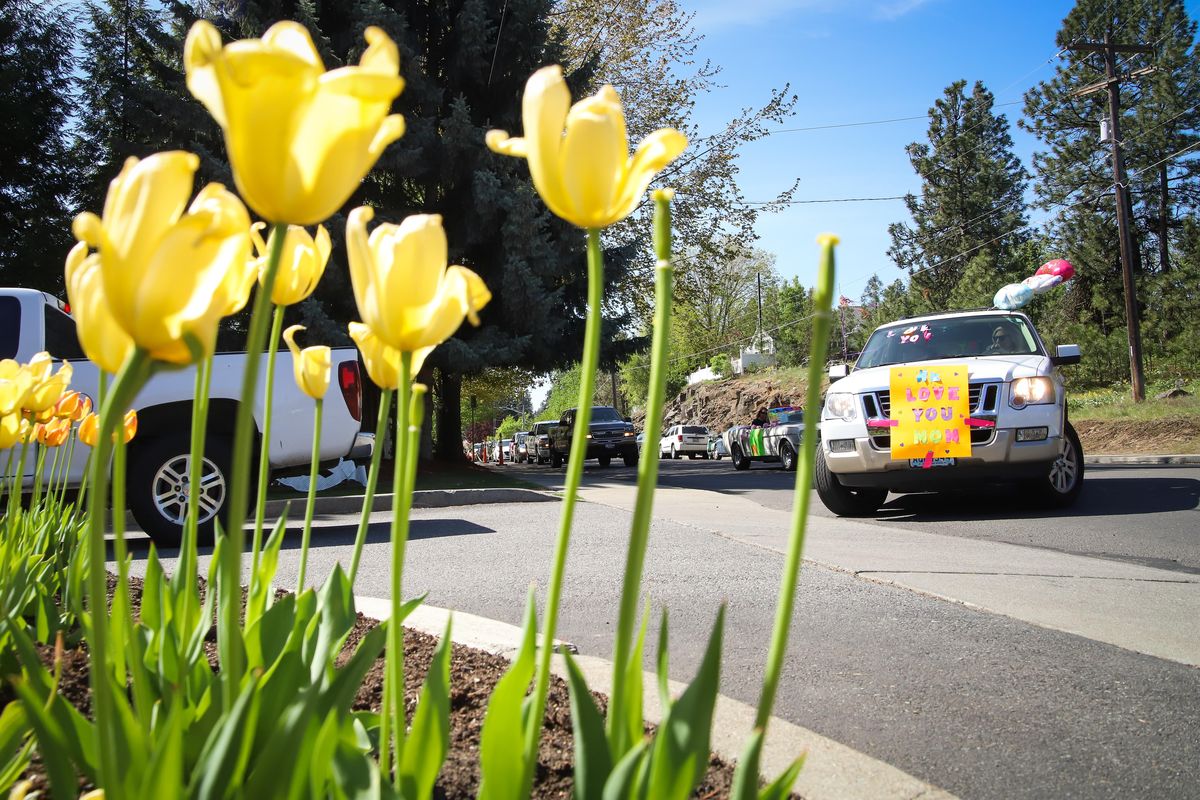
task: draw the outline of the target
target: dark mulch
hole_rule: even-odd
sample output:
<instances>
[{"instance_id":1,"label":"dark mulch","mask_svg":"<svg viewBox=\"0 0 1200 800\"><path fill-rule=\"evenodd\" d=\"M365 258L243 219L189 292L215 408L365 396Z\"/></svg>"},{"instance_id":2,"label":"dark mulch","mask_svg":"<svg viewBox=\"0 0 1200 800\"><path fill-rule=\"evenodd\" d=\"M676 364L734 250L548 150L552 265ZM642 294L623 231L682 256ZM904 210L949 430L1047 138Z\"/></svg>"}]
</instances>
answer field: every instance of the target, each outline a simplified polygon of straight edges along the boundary
<instances>
[{"instance_id":1,"label":"dark mulch","mask_svg":"<svg viewBox=\"0 0 1200 800\"><path fill-rule=\"evenodd\" d=\"M507 659L454 643L451 654L451 748L435 788L434 798L461 800L477 797L479 777L478 758L481 726L492 689L508 667ZM533 798L570 798L572 788L573 743L567 687L562 679L552 676L539 754L539 762L533 790ZM405 651L406 710L410 720L439 639L421 632L405 629ZM90 694L86 648L79 646L62 651L60 693L86 715L90 713ZM728 798L734 767L714 755L707 773L694 798ZM380 710L386 661L381 656L368 672L353 704L356 710ZM377 622L360 614L346 644L350 652ZM34 781L35 788L48 791L40 763L36 758L26 777ZM39 647L41 657L48 667L53 664L55 647ZM131 591L136 605L140 598L141 582L131 578ZM595 695L602 710L606 704L606 697ZM109 578L109 597L115 588L115 579ZM209 657L215 666L215 646L210 648ZM5 686L0 692L11 698Z\"/></svg>"}]
</instances>

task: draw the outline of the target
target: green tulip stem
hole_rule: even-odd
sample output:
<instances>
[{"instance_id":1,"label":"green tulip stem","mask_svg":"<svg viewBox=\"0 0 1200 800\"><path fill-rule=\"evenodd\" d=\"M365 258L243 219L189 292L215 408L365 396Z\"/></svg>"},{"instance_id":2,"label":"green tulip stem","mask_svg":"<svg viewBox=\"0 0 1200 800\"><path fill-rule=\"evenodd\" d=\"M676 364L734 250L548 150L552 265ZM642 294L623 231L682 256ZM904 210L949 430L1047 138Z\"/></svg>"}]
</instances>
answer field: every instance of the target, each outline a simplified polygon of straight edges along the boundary
<instances>
[{"instance_id":1,"label":"green tulip stem","mask_svg":"<svg viewBox=\"0 0 1200 800\"><path fill-rule=\"evenodd\" d=\"M550 667L568 546L586 450L600 346L604 267L598 229L587 229L588 300L580 383L571 447L569 451L562 511L545 609L545 617L536 678L533 709L526 728L524 796L528 795L534 776L550 676Z\"/></svg>"},{"instance_id":2,"label":"green tulip stem","mask_svg":"<svg viewBox=\"0 0 1200 800\"><path fill-rule=\"evenodd\" d=\"M323 400L317 399L315 403L314 428L308 489L299 568L297 582L296 595L301 594L304 589L313 515L315 506L316 488L319 473L320 449L322 422Z\"/></svg>"},{"instance_id":3,"label":"green tulip stem","mask_svg":"<svg viewBox=\"0 0 1200 800\"><path fill-rule=\"evenodd\" d=\"M779 594L778 604L755 723L755 727L765 730L772 711L787 649L804 544L815 462L822 378L832 323L832 304L835 270L834 243L824 240L813 299L814 314L804 411L806 424L797 468L791 530Z\"/></svg>"},{"instance_id":4,"label":"green tulip stem","mask_svg":"<svg viewBox=\"0 0 1200 800\"><path fill-rule=\"evenodd\" d=\"M210 354L197 364L194 385L194 399L191 426L188 506L177 570L184 575L194 574L197 567L199 497L202 483L208 409L213 358ZM184 591L182 619L190 619L191 591Z\"/></svg>"},{"instance_id":5,"label":"green tulip stem","mask_svg":"<svg viewBox=\"0 0 1200 800\"><path fill-rule=\"evenodd\" d=\"M12 490L11 481L13 463L15 456L16 450L15 446L8 449L8 455L5 470L3 474L0 479L10 483L8 488L10 495Z\"/></svg>"},{"instance_id":6,"label":"green tulip stem","mask_svg":"<svg viewBox=\"0 0 1200 800\"><path fill-rule=\"evenodd\" d=\"M636 743L629 740L630 725L626 722L625 687L639 604L640 586L648 540L651 513L660 459L653 457L642 456L639 463L638 486L622 587L613 658L613 681L606 724L610 752L615 763ZM654 241L657 261L655 283L655 300L649 382L644 429L646 447L660 440L663 417L672 310L673 268L671 260L670 200L657 197L654 218Z\"/></svg>"},{"instance_id":7,"label":"green tulip stem","mask_svg":"<svg viewBox=\"0 0 1200 800\"><path fill-rule=\"evenodd\" d=\"M378 473L394 390L384 390L381 396L370 465L364 499L361 512L349 574L349 582L352 588L355 582L368 529L378 480Z\"/></svg>"},{"instance_id":8,"label":"green tulip stem","mask_svg":"<svg viewBox=\"0 0 1200 800\"><path fill-rule=\"evenodd\" d=\"M58 503L62 506L66 501L67 488L71 479L71 470L73 463L74 452L78 438L76 428L72 426L67 446L66 459L66 463L61 476L58 492Z\"/></svg>"},{"instance_id":9,"label":"green tulip stem","mask_svg":"<svg viewBox=\"0 0 1200 800\"><path fill-rule=\"evenodd\" d=\"M393 783L399 789L399 766L402 760L406 727L405 710L403 626L401 620L403 569L408 531L411 496L406 497L404 492L408 445L408 431L410 411L412 353L402 351L401 358L393 475L393 513L391 527L392 564L391 569L391 609L386 656L387 672L392 684L391 709L386 712L392 714L393 764Z\"/></svg>"},{"instance_id":10,"label":"green tulip stem","mask_svg":"<svg viewBox=\"0 0 1200 800\"><path fill-rule=\"evenodd\" d=\"M255 520L252 542L251 575L256 575L261 549L268 481L275 364L284 316L284 306L276 304L273 309L271 330L268 345L266 379L264 390L264 412L258 468Z\"/></svg>"},{"instance_id":11,"label":"green tulip stem","mask_svg":"<svg viewBox=\"0 0 1200 800\"><path fill-rule=\"evenodd\" d=\"M48 507L52 507L56 503L57 487L59 476L59 472L62 458L61 453L63 446L53 448L53 456L46 491L46 502Z\"/></svg>"},{"instance_id":12,"label":"green tulip stem","mask_svg":"<svg viewBox=\"0 0 1200 800\"><path fill-rule=\"evenodd\" d=\"M242 384L242 399L237 408L232 457L233 465L228 511L228 523L225 529L226 541L222 551L218 605L218 646L222 692L222 709L227 714L231 712L240 688L245 667L242 634L240 628L241 606L241 574L245 523L251 472L251 449L255 432L254 407L257 394L258 370L267 335L267 325L273 287L278 270L287 229L286 224L276 223L272 225L268 248L268 260L261 284L256 292L247 341Z\"/></svg>"},{"instance_id":13,"label":"green tulip stem","mask_svg":"<svg viewBox=\"0 0 1200 800\"><path fill-rule=\"evenodd\" d=\"M36 509L39 503L43 486L43 472L45 468L45 459L47 448L39 442L36 446L34 481L34 489L30 506L31 513Z\"/></svg>"},{"instance_id":14,"label":"green tulip stem","mask_svg":"<svg viewBox=\"0 0 1200 800\"><path fill-rule=\"evenodd\" d=\"M114 706L112 675L109 659L108 618L104 533L108 492L108 463L113 442L112 436L127 408L150 374L151 364L148 353L135 347L110 388L99 413L97 442L91 455L92 490L89 497L88 542L88 577L87 594L92 628L88 637L90 677L96 724L96 748L100 755L99 782L110 800L121 800L123 787L121 767L116 748L122 737Z\"/></svg>"},{"instance_id":15,"label":"green tulip stem","mask_svg":"<svg viewBox=\"0 0 1200 800\"><path fill-rule=\"evenodd\" d=\"M24 469L32 431L27 436L23 437L18 465L13 477L12 488L10 492L8 516L13 519L20 507L20 502L23 492Z\"/></svg>"},{"instance_id":16,"label":"green tulip stem","mask_svg":"<svg viewBox=\"0 0 1200 800\"><path fill-rule=\"evenodd\" d=\"M390 768L392 755L391 748L391 699L392 691L390 670L385 668L380 710L379 761L379 771L385 780L391 772ZM395 623L390 621L388 635L390 638L390 626ZM390 667L390 660L385 656L386 662Z\"/></svg>"}]
</instances>

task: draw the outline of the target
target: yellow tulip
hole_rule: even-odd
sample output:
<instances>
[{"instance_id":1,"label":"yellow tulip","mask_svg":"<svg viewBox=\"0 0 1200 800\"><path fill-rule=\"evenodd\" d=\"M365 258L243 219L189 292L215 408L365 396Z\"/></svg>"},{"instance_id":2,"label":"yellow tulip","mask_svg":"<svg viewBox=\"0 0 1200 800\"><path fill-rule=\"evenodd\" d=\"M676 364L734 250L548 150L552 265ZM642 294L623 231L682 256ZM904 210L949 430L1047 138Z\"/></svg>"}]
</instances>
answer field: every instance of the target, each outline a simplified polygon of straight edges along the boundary
<instances>
[{"instance_id":1,"label":"yellow tulip","mask_svg":"<svg viewBox=\"0 0 1200 800\"><path fill-rule=\"evenodd\" d=\"M295 333L306 329L302 325L292 325L283 332L283 336L292 354L294 377L299 388L310 397L316 400L322 400L327 392L331 377L331 349L327 346L311 346L301 350L294 340Z\"/></svg>"},{"instance_id":2,"label":"yellow tulip","mask_svg":"<svg viewBox=\"0 0 1200 800\"><path fill-rule=\"evenodd\" d=\"M644 139L630 158L625 121L619 96L611 86L603 86L597 94L570 105L570 94L558 65L538 69L527 81L522 107L524 138L510 138L506 131L490 130L485 138L489 148L498 153L526 158L535 188L552 213L582 228L605 228L625 218L636 208L653 177L682 153L688 143L685 135L673 129L658 129Z\"/></svg>"},{"instance_id":3,"label":"yellow tulip","mask_svg":"<svg viewBox=\"0 0 1200 800\"><path fill-rule=\"evenodd\" d=\"M435 347L453 334L467 317L475 326L479 324L478 311L490 301L492 295L477 274L461 266L447 266L447 241L439 215L417 215L406 218L401 225L381 224L368 236L365 224L374 217L370 207L360 207L351 212L347 225L347 250L352 284L358 309L367 328L385 344L399 351L413 353Z\"/></svg>"},{"instance_id":4,"label":"yellow tulip","mask_svg":"<svg viewBox=\"0 0 1200 800\"><path fill-rule=\"evenodd\" d=\"M51 447L58 447L66 442L71 431L71 421L67 419L55 418L46 423L35 425L37 441L44 446Z\"/></svg>"},{"instance_id":5,"label":"yellow tulip","mask_svg":"<svg viewBox=\"0 0 1200 800\"><path fill-rule=\"evenodd\" d=\"M52 375L47 375L44 367L45 361L39 361L36 366L31 363L30 367L37 376L46 376L33 384L22 406L23 409L36 415L42 415L52 411L69 386L73 373L73 369L69 362L63 361L58 371Z\"/></svg>"},{"instance_id":6,"label":"yellow tulip","mask_svg":"<svg viewBox=\"0 0 1200 800\"><path fill-rule=\"evenodd\" d=\"M123 439L125 443L129 443L136 435L138 428L138 419L136 410L129 409L124 416L122 425Z\"/></svg>"},{"instance_id":7,"label":"yellow tulip","mask_svg":"<svg viewBox=\"0 0 1200 800\"><path fill-rule=\"evenodd\" d=\"M206 355L213 350L219 317L243 306L249 291L250 221L243 203L218 183L204 186L184 213L199 160L194 154L175 151L129 159L109 189L102 218L86 212L76 217L74 227L76 238L99 251L99 266L106 303L117 325L155 360L186 365L196 360L186 340L193 337Z\"/></svg>"},{"instance_id":8,"label":"yellow tulip","mask_svg":"<svg viewBox=\"0 0 1200 800\"><path fill-rule=\"evenodd\" d=\"M90 413L83 418L78 427L77 434L80 442L90 447L94 447L98 438L98 425L99 421L98 416L94 413Z\"/></svg>"},{"instance_id":9,"label":"yellow tulip","mask_svg":"<svg viewBox=\"0 0 1200 800\"><path fill-rule=\"evenodd\" d=\"M313 225L330 217L347 201L388 144L404 135L403 117L387 113L405 85L399 74L399 48L380 28L370 27L364 32L368 46L357 65L326 71L308 31L296 22L278 22L259 39L239 41L223 47L219 31L205 20L193 24L185 43L184 60L188 89L208 110L222 128L236 186L251 208L269 222Z\"/></svg>"},{"instance_id":10,"label":"yellow tulip","mask_svg":"<svg viewBox=\"0 0 1200 800\"><path fill-rule=\"evenodd\" d=\"M106 298L98 254L90 254L87 243L79 242L72 248L67 257L65 271L65 283L72 316L76 322L77 333L85 355L103 371L114 374L119 371L133 347L133 341L115 320Z\"/></svg>"},{"instance_id":11,"label":"yellow tulip","mask_svg":"<svg viewBox=\"0 0 1200 800\"><path fill-rule=\"evenodd\" d=\"M357 346L362 356L369 377L380 389L395 390L399 386L400 356L399 351L389 346L376 336L367 325L357 322L350 322L348 326L350 336Z\"/></svg>"},{"instance_id":12,"label":"yellow tulip","mask_svg":"<svg viewBox=\"0 0 1200 800\"><path fill-rule=\"evenodd\" d=\"M318 226L316 237L309 235L306 229L300 226L290 225L282 247L282 253L271 296L272 304L284 306L293 305L310 296L322 276L331 253L331 241L325 226ZM267 245L260 233L263 223L256 223L253 227L251 233L258 256L256 263L260 285L264 277L267 263Z\"/></svg>"},{"instance_id":13,"label":"yellow tulip","mask_svg":"<svg viewBox=\"0 0 1200 800\"><path fill-rule=\"evenodd\" d=\"M12 447L20 441L21 424L22 420L17 414L8 414L6 415L0 415L0 449L7 449Z\"/></svg>"},{"instance_id":14,"label":"yellow tulip","mask_svg":"<svg viewBox=\"0 0 1200 800\"><path fill-rule=\"evenodd\" d=\"M34 382L34 376L32 372L13 359L0 360L0 415L10 415L20 410L25 403Z\"/></svg>"}]
</instances>

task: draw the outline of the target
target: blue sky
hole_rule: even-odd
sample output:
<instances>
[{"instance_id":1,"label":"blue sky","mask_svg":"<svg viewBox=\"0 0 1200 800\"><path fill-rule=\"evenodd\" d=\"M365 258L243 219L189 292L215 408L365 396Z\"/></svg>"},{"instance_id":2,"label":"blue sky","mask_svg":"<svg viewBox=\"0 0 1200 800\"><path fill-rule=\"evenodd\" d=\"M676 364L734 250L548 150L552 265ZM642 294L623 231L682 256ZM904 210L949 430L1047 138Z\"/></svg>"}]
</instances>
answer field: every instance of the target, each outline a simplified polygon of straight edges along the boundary
<instances>
[{"instance_id":1,"label":"blue sky","mask_svg":"<svg viewBox=\"0 0 1200 800\"><path fill-rule=\"evenodd\" d=\"M779 133L742 148L740 184L747 201L769 200L800 177L795 201L894 196L919 191L919 183L903 149L909 142L925 141L928 108L954 80L983 81L1010 122L1017 153L1028 169L1038 141L1017 128L1024 91L1053 75L1057 62L1055 36L1074 0L681 0L684 8L695 12L696 30L704 36L697 56L721 65L720 88L699 100L696 117L703 131L717 129L746 105L765 103L772 88L788 83L799 99L795 116L779 128L823 126L917 117L906 121ZM815 282L816 234L830 230L841 237L838 259L841 293L857 300L872 272L889 282L903 275L887 257L889 223L909 219L902 200L795 205L759 220L760 247L777 255L777 268L786 279L797 276L808 286ZM1200 13L1200 0L1184 3L1193 21ZM1034 210L1031 221L1041 221L1046 215Z\"/></svg>"}]
</instances>

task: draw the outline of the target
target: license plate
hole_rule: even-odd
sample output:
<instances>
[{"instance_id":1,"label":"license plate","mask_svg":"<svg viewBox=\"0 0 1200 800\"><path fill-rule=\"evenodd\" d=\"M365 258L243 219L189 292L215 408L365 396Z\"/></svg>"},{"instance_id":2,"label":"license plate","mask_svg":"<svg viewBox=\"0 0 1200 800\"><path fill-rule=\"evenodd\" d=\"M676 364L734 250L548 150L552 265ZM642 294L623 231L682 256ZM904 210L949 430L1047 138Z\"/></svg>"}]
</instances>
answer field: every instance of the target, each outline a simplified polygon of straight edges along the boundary
<instances>
[{"instance_id":1,"label":"license plate","mask_svg":"<svg viewBox=\"0 0 1200 800\"><path fill-rule=\"evenodd\" d=\"M955 458L933 458L931 462L931 467L945 467L954 466L955 462ZM924 468L925 459L910 459L909 464L910 468Z\"/></svg>"},{"instance_id":2,"label":"license plate","mask_svg":"<svg viewBox=\"0 0 1200 800\"><path fill-rule=\"evenodd\" d=\"M606 448L610 449L614 449L615 447L615 443L606 443Z\"/></svg>"}]
</instances>

